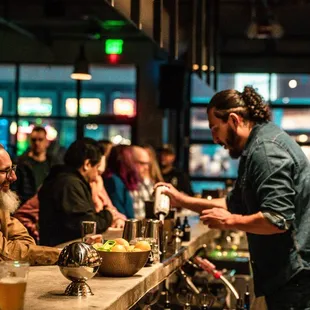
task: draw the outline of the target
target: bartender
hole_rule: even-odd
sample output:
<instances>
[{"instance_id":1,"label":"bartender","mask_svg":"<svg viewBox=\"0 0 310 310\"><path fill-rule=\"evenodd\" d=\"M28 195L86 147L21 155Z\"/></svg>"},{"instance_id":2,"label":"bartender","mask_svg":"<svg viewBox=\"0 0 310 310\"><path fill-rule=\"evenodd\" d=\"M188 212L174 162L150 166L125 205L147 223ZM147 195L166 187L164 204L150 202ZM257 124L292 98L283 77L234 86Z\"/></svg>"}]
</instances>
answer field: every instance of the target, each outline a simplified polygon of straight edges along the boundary
<instances>
[{"instance_id":1,"label":"bartender","mask_svg":"<svg viewBox=\"0 0 310 310\"><path fill-rule=\"evenodd\" d=\"M214 142L225 147L232 158L240 158L238 176L233 190L229 193L227 198L208 200L188 196L176 190L171 184L159 183L169 188L165 192L171 199L172 205L184 207L201 213L201 220L211 228L227 230L236 229L247 232L256 297L264 295L269 310L310 309L310 257L309 253L310 235L310 164L299 145L287 134L270 121L269 107L252 87L246 86L242 92L234 90L225 90L218 93L212 98L207 110L209 123Z\"/></svg>"},{"instance_id":2,"label":"bartender","mask_svg":"<svg viewBox=\"0 0 310 310\"><path fill-rule=\"evenodd\" d=\"M37 246L33 238L28 233L26 228L16 219L10 216L19 206L19 200L16 194L10 190L10 184L17 180L15 172L17 167L12 164L11 158L2 145L0 145L0 261L7 260L19 260L28 261L32 265L45 265L54 264L57 262L60 250L56 248L40 246Z\"/></svg>"}]
</instances>

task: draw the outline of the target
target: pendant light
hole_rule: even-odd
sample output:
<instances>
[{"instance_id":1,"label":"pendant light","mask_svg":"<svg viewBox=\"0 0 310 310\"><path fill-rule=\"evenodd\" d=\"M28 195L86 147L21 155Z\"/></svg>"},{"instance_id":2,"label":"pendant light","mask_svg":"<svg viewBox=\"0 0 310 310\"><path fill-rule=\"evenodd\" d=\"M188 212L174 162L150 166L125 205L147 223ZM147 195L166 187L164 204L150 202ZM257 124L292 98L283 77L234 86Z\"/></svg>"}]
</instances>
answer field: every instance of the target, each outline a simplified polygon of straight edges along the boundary
<instances>
[{"instance_id":1,"label":"pendant light","mask_svg":"<svg viewBox=\"0 0 310 310\"><path fill-rule=\"evenodd\" d=\"M84 45L81 45L80 49L79 54L75 62L74 69L73 73L71 74L71 78L75 80L91 80L92 77L90 73L89 72L89 66L88 62L86 58Z\"/></svg>"}]
</instances>

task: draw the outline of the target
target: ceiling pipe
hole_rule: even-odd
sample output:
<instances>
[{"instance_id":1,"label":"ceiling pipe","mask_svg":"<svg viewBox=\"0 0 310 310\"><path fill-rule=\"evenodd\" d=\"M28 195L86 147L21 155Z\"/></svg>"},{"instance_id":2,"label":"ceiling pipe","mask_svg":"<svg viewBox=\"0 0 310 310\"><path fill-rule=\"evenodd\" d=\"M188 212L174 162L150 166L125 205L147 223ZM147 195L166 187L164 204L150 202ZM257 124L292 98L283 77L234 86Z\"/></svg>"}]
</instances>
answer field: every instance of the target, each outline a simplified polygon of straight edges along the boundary
<instances>
[{"instance_id":1,"label":"ceiling pipe","mask_svg":"<svg viewBox=\"0 0 310 310\"><path fill-rule=\"evenodd\" d=\"M34 34L28 31L21 27L20 27L14 23L0 17L0 24L1 24L12 30L16 32L33 40L38 40Z\"/></svg>"}]
</instances>

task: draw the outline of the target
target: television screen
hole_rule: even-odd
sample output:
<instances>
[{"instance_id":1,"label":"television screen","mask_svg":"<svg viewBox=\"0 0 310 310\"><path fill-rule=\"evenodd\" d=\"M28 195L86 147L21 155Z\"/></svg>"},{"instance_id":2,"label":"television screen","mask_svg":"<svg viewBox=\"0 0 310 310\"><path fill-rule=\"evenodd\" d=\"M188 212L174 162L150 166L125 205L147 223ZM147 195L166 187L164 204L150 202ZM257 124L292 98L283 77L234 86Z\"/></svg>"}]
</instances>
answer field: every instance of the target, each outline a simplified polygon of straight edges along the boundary
<instances>
[{"instance_id":1,"label":"television screen","mask_svg":"<svg viewBox=\"0 0 310 310\"><path fill-rule=\"evenodd\" d=\"M211 131L209 127L209 122L207 118L207 113L206 108L202 108L198 107L200 108L192 108L191 111L191 122L190 120L191 128L191 138L194 139L199 139L204 140L202 139L208 140L212 140L212 136Z\"/></svg>"},{"instance_id":2,"label":"television screen","mask_svg":"<svg viewBox=\"0 0 310 310\"><path fill-rule=\"evenodd\" d=\"M231 159L229 152L219 145L209 144L199 145L201 144L192 144L190 148L190 157L189 170L191 176L220 177L224 177L233 178L237 177L238 163L240 161Z\"/></svg>"},{"instance_id":3,"label":"television screen","mask_svg":"<svg viewBox=\"0 0 310 310\"><path fill-rule=\"evenodd\" d=\"M194 194L201 194L206 190L219 190L217 189L223 190L226 188L225 183L226 182L216 181L192 181L191 183Z\"/></svg>"}]
</instances>

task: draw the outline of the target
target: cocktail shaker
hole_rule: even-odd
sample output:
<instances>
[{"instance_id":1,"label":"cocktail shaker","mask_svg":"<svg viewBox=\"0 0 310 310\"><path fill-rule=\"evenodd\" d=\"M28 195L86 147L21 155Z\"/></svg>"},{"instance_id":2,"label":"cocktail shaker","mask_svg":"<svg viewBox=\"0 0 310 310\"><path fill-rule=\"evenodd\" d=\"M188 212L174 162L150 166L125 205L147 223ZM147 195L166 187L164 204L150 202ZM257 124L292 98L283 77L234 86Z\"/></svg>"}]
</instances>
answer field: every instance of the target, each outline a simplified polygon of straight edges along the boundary
<instances>
[{"instance_id":1,"label":"cocktail shaker","mask_svg":"<svg viewBox=\"0 0 310 310\"><path fill-rule=\"evenodd\" d=\"M134 239L142 237L142 221L137 219L129 219L125 221L125 223L122 237L129 242Z\"/></svg>"}]
</instances>

